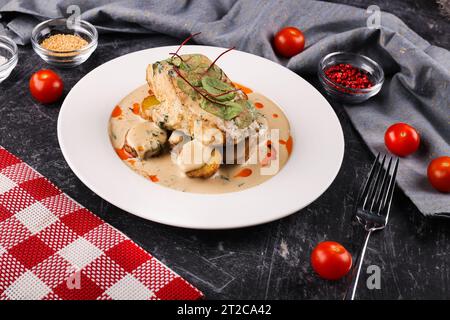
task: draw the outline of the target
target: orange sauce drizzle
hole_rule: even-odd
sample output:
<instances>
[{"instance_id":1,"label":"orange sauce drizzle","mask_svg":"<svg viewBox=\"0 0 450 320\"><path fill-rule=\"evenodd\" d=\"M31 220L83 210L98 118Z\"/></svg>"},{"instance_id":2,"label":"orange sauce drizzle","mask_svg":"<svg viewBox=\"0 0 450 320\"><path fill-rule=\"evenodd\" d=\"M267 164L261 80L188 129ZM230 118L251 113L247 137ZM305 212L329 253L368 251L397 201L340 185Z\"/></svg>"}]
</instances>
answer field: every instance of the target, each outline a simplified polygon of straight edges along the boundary
<instances>
[{"instance_id":1,"label":"orange sauce drizzle","mask_svg":"<svg viewBox=\"0 0 450 320\"><path fill-rule=\"evenodd\" d=\"M249 94L253 92L253 90L247 87L235 82L232 82L235 87L239 89L246 94Z\"/></svg>"},{"instance_id":2,"label":"orange sauce drizzle","mask_svg":"<svg viewBox=\"0 0 450 320\"><path fill-rule=\"evenodd\" d=\"M132 112L137 115L140 113L140 107L139 103L134 103L133 105Z\"/></svg>"},{"instance_id":3,"label":"orange sauce drizzle","mask_svg":"<svg viewBox=\"0 0 450 320\"><path fill-rule=\"evenodd\" d=\"M252 170L248 168L245 168L243 169L237 173L234 177L245 177L243 178L250 176L252 174Z\"/></svg>"},{"instance_id":4,"label":"orange sauce drizzle","mask_svg":"<svg viewBox=\"0 0 450 320\"><path fill-rule=\"evenodd\" d=\"M133 158L133 156L128 153L124 148L120 148L122 149L115 149L116 152L120 158L120 159L125 160L131 158Z\"/></svg>"},{"instance_id":5,"label":"orange sauce drizzle","mask_svg":"<svg viewBox=\"0 0 450 320\"><path fill-rule=\"evenodd\" d=\"M284 140L279 140L279 143L286 146L286 148L289 156L292 152L293 144L293 140L291 136L289 136L289 137L286 141Z\"/></svg>"},{"instance_id":6,"label":"orange sauce drizzle","mask_svg":"<svg viewBox=\"0 0 450 320\"><path fill-rule=\"evenodd\" d=\"M155 182L159 182L159 180L157 176L158 175L149 175L149 178L151 181L157 183Z\"/></svg>"},{"instance_id":7,"label":"orange sauce drizzle","mask_svg":"<svg viewBox=\"0 0 450 320\"><path fill-rule=\"evenodd\" d=\"M122 115L122 111L120 107L120 106L117 105L113 110L111 116L114 118L118 117Z\"/></svg>"},{"instance_id":8,"label":"orange sauce drizzle","mask_svg":"<svg viewBox=\"0 0 450 320\"><path fill-rule=\"evenodd\" d=\"M275 113L271 116L274 118L278 118L279 116L279 115Z\"/></svg>"},{"instance_id":9,"label":"orange sauce drizzle","mask_svg":"<svg viewBox=\"0 0 450 320\"><path fill-rule=\"evenodd\" d=\"M293 140L291 136L289 136L288 140L286 142L286 148L289 156L292 152L293 144Z\"/></svg>"},{"instance_id":10,"label":"orange sauce drizzle","mask_svg":"<svg viewBox=\"0 0 450 320\"><path fill-rule=\"evenodd\" d=\"M255 102L255 108L260 109L264 108L264 105L263 104L259 102Z\"/></svg>"}]
</instances>

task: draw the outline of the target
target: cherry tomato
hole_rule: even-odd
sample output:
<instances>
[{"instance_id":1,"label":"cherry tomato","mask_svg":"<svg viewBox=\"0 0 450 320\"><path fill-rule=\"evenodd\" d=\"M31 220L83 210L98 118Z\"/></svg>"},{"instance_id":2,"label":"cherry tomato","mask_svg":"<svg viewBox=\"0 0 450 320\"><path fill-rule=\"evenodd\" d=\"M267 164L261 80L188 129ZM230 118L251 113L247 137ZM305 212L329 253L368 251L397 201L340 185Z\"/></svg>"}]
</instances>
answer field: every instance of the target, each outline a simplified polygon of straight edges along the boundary
<instances>
[{"instance_id":1,"label":"cherry tomato","mask_svg":"<svg viewBox=\"0 0 450 320\"><path fill-rule=\"evenodd\" d=\"M411 126L405 123L396 123L388 128L385 134L385 144L389 151L398 156L402 157L407 156L415 152L419 148L420 142L420 137L417 131Z\"/></svg>"},{"instance_id":2,"label":"cherry tomato","mask_svg":"<svg viewBox=\"0 0 450 320\"><path fill-rule=\"evenodd\" d=\"M43 69L33 74L30 80L29 85L30 91L33 97L38 101L44 104L49 104L55 102L62 96L64 85L59 75L52 71Z\"/></svg>"},{"instance_id":3,"label":"cherry tomato","mask_svg":"<svg viewBox=\"0 0 450 320\"><path fill-rule=\"evenodd\" d=\"M274 46L277 53L282 56L289 58L303 51L305 44L305 37L303 33L298 29L294 27L285 27L276 34L274 38Z\"/></svg>"},{"instance_id":4,"label":"cherry tomato","mask_svg":"<svg viewBox=\"0 0 450 320\"><path fill-rule=\"evenodd\" d=\"M448 193L450 192L450 156L444 156L433 159L430 163L427 170L428 179L432 186L437 190L441 192Z\"/></svg>"},{"instance_id":5,"label":"cherry tomato","mask_svg":"<svg viewBox=\"0 0 450 320\"><path fill-rule=\"evenodd\" d=\"M318 244L313 251L311 255L311 263L313 268L319 275L321 277L328 280L337 280L343 277L350 271L352 264L352 256L341 244L331 241L325 241Z\"/></svg>"}]
</instances>

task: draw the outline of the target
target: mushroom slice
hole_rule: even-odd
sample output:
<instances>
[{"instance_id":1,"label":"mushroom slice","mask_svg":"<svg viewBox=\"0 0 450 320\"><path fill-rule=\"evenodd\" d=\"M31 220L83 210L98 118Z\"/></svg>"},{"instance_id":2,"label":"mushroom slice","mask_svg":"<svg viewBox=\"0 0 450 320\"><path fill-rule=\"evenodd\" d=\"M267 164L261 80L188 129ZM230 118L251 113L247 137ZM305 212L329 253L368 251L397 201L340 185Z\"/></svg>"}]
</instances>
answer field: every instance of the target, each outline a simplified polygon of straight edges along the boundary
<instances>
[{"instance_id":1,"label":"mushroom slice","mask_svg":"<svg viewBox=\"0 0 450 320\"><path fill-rule=\"evenodd\" d=\"M164 145L167 140L167 135L166 131L160 128L159 126L152 122L141 122L136 125L129 130L126 135L125 145L125 149L136 157L138 157L141 159L145 159L159 155L163 149Z\"/></svg>"}]
</instances>

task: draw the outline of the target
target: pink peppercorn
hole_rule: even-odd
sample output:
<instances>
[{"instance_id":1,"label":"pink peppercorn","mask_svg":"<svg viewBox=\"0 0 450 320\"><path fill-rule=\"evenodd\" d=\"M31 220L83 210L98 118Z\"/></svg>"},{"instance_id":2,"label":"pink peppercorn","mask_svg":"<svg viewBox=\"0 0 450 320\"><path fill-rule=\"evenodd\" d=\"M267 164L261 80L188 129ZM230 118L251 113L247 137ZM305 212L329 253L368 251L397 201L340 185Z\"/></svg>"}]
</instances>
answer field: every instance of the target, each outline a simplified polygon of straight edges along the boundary
<instances>
[{"instance_id":1,"label":"pink peppercorn","mask_svg":"<svg viewBox=\"0 0 450 320\"><path fill-rule=\"evenodd\" d=\"M329 67L324 70L325 75L333 82L342 86L353 89L363 89L372 88L373 84L369 77L369 74L365 71L353 66L349 64L345 64L341 63Z\"/></svg>"}]
</instances>

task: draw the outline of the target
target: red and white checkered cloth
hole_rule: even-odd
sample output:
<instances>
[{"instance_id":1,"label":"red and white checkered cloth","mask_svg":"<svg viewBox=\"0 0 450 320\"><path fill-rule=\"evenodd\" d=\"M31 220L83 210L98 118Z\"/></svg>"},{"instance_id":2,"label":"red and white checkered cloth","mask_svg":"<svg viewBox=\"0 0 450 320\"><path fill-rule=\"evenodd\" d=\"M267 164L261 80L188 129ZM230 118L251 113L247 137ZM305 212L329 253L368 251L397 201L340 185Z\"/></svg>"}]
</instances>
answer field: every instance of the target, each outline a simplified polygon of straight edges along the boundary
<instances>
[{"instance_id":1,"label":"red and white checkered cloth","mask_svg":"<svg viewBox=\"0 0 450 320\"><path fill-rule=\"evenodd\" d=\"M126 236L74 201L32 168L0 146L0 300L31 299L108 299L197 299L204 297L202 293L133 242Z\"/></svg>"}]
</instances>

